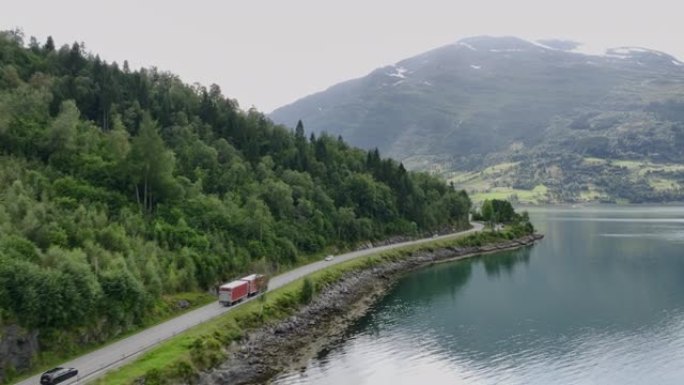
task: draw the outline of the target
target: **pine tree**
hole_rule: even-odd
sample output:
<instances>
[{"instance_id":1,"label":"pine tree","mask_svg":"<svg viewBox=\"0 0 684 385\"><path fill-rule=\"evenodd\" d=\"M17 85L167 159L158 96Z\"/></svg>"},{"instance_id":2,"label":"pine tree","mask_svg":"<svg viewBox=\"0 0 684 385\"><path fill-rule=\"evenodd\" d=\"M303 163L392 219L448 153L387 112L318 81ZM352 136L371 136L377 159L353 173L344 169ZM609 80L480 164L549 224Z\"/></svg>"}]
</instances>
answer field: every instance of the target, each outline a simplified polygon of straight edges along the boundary
<instances>
[{"instance_id":1,"label":"pine tree","mask_svg":"<svg viewBox=\"0 0 684 385\"><path fill-rule=\"evenodd\" d=\"M48 36L46 43L44 46L44 50L48 52L53 52L55 49L55 45L52 36Z\"/></svg>"}]
</instances>

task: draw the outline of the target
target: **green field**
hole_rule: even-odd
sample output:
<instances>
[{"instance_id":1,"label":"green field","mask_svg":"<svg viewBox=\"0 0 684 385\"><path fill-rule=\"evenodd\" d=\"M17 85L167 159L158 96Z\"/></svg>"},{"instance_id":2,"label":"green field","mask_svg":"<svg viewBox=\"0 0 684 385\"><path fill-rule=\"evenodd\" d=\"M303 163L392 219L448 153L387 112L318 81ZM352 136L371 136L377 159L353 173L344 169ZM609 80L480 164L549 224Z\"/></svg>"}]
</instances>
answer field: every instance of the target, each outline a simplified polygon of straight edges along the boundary
<instances>
[{"instance_id":1,"label":"green field","mask_svg":"<svg viewBox=\"0 0 684 385\"><path fill-rule=\"evenodd\" d=\"M627 168L629 170L634 172L640 176L646 176L650 172L679 172L684 171L684 165L680 164L657 163L653 163L645 161L625 160L613 160L609 163L614 166Z\"/></svg>"},{"instance_id":2,"label":"green field","mask_svg":"<svg viewBox=\"0 0 684 385\"><path fill-rule=\"evenodd\" d=\"M519 164L519 162L507 162L490 166L480 171L470 172L452 172L445 176L448 182L453 183L457 188L466 190L470 194L474 201L480 201L488 198L478 198L479 195L486 195L490 197L496 197L496 199L506 199L509 195L516 194L518 198L523 200L532 199L532 196L524 190L517 190L495 187L501 180L506 178L507 174L513 172Z\"/></svg>"},{"instance_id":3,"label":"green field","mask_svg":"<svg viewBox=\"0 0 684 385\"><path fill-rule=\"evenodd\" d=\"M514 168L518 166L520 162L509 162L507 163L502 163L492 166L486 168L481 172L485 175L496 175L500 174L504 172L507 172Z\"/></svg>"},{"instance_id":4,"label":"green field","mask_svg":"<svg viewBox=\"0 0 684 385\"><path fill-rule=\"evenodd\" d=\"M681 187L676 181L666 179L658 178L654 178L649 180L649 185L657 191L664 191L675 190Z\"/></svg>"},{"instance_id":5,"label":"green field","mask_svg":"<svg viewBox=\"0 0 684 385\"><path fill-rule=\"evenodd\" d=\"M607 163L608 162L604 159L592 157L586 157L583 159L583 163L587 165L603 165Z\"/></svg>"},{"instance_id":6,"label":"green field","mask_svg":"<svg viewBox=\"0 0 684 385\"><path fill-rule=\"evenodd\" d=\"M580 198L579 196L580 201L587 202L597 201L603 198L608 197L603 193L593 189L589 189L591 190L582 191L580 194Z\"/></svg>"},{"instance_id":7,"label":"green field","mask_svg":"<svg viewBox=\"0 0 684 385\"><path fill-rule=\"evenodd\" d=\"M474 192L471 194L471 198L474 203L478 204L487 199L500 199L509 200L520 203L533 204L539 204L548 201L548 188L545 186L540 184L531 190L514 189L506 187L497 187L485 192Z\"/></svg>"},{"instance_id":8,"label":"green field","mask_svg":"<svg viewBox=\"0 0 684 385\"><path fill-rule=\"evenodd\" d=\"M480 191L484 191L490 188L491 182L485 179L481 173L477 172L473 172L469 173L460 173L452 174L448 181L454 183L455 186L460 189L464 189L469 192Z\"/></svg>"},{"instance_id":9,"label":"green field","mask_svg":"<svg viewBox=\"0 0 684 385\"><path fill-rule=\"evenodd\" d=\"M476 205L487 199L507 199L519 203L532 205L563 201L580 202L615 201L627 202L625 198L620 196L621 189L635 191L657 197L661 193L665 196L682 190L679 181L684 170L684 165L673 163L658 163L629 159L606 159L595 157L584 157L577 163L569 163L563 167L560 163L548 163L531 174L533 183L538 183L532 190L511 187L521 184L516 174L525 173L529 169L522 169L521 162L505 162L493 165L478 171L462 171L447 173L443 176L457 188L466 190ZM577 172L580 178L567 178L568 173ZM618 191L618 195L612 196L606 191ZM612 175L621 175L617 181ZM548 181L548 186L538 181ZM616 183L624 186L616 186Z\"/></svg>"}]
</instances>

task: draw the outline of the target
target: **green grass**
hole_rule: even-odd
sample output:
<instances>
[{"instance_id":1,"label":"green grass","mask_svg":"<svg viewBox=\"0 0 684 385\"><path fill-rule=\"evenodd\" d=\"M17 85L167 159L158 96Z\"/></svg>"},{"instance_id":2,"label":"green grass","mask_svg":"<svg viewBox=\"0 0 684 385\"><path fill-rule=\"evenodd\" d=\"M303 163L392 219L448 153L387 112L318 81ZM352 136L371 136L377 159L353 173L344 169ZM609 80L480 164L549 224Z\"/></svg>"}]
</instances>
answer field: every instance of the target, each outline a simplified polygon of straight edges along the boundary
<instances>
[{"instance_id":1,"label":"green grass","mask_svg":"<svg viewBox=\"0 0 684 385\"><path fill-rule=\"evenodd\" d=\"M471 172L452 172L448 178L447 178L449 182L452 182L456 184L461 183L463 183L471 180L477 177L479 173Z\"/></svg>"},{"instance_id":2,"label":"green grass","mask_svg":"<svg viewBox=\"0 0 684 385\"><path fill-rule=\"evenodd\" d=\"M548 189L545 185L541 184L536 186L531 190L524 190L505 187L497 187L485 192L477 192L472 194L471 197L472 201L476 203L480 203L487 199L516 200L521 203L536 204L547 201L548 199Z\"/></svg>"},{"instance_id":3,"label":"green grass","mask_svg":"<svg viewBox=\"0 0 684 385\"><path fill-rule=\"evenodd\" d=\"M477 181L483 181L482 176L480 172L452 172L447 179L449 183L452 182L456 184L471 184Z\"/></svg>"},{"instance_id":4,"label":"green grass","mask_svg":"<svg viewBox=\"0 0 684 385\"><path fill-rule=\"evenodd\" d=\"M684 171L684 165L679 164L659 163L653 163L645 161L623 160L611 160L611 165L619 167L623 167L629 170L639 176L644 176L650 172L677 172Z\"/></svg>"},{"instance_id":5,"label":"green grass","mask_svg":"<svg viewBox=\"0 0 684 385\"><path fill-rule=\"evenodd\" d=\"M607 161L604 159L592 157L586 157L583 159L583 163L587 165L602 165L606 164Z\"/></svg>"},{"instance_id":6,"label":"green grass","mask_svg":"<svg viewBox=\"0 0 684 385\"><path fill-rule=\"evenodd\" d=\"M192 373L207 369L218 364L225 358L222 346L226 346L238 339L247 331L284 318L296 311L299 306L297 299L305 278L311 280L317 289L340 279L344 273L372 266L385 261L405 258L420 250L434 250L457 245L470 246L512 238L509 233L497 233L481 232L475 234L432 241L417 245L412 245L373 254L331 266L269 292L258 299L244 304L223 315L192 328L172 338L151 350L135 361L107 374L95 382L100 385L129 385L138 378L145 377L153 384L157 378L177 378L186 372L179 373L179 367L185 368Z\"/></svg>"},{"instance_id":7,"label":"green grass","mask_svg":"<svg viewBox=\"0 0 684 385\"><path fill-rule=\"evenodd\" d=\"M500 174L500 173L509 171L514 168L517 167L520 162L509 162L507 163L502 163L492 166L486 168L482 171L484 175L489 175Z\"/></svg>"},{"instance_id":8,"label":"green grass","mask_svg":"<svg viewBox=\"0 0 684 385\"><path fill-rule=\"evenodd\" d=\"M644 166L646 163L641 161L625 160L611 160L610 164L617 167L623 167L632 170L638 169Z\"/></svg>"},{"instance_id":9,"label":"green grass","mask_svg":"<svg viewBox=\"0 0 684 385\"><path fill-rule=\"evenodd\" d=\"M447 181L455 184L457 188L466 190L475 204L479 204L487 199L505 199L524 204L537 205L552 202L557 199L569 199L582 202L592 202L615 199L605 192L606 185L597 186L591 185L580 186L571 197L561 194L552 194L542 183L529 190L515 189L510 186L516 181L512 175L519 171L520 162L504 162L486 168L480 171L460 171L444 173ZM599 167L604 174L616 171L615 168L620 167L626 170L624 184L641 184L646 183L657 192L678 192L682 187L676 180L674 173L684 172L684 164L668 163L656 163L644 160L626 159L606 159L595 157L584 157L581 164L587 171L592 167ZM559 165L551 165L545 169L552 176L548 178L561 180L562 176L562 171ZM554 193L563 193L563 191L554 191Z\"/></svg>"},{"instance_id":10,"label":"green grass","mask_svg":"<svg viewBox=\"0 0 684 385\"><path fill-rule=\"evenodd\" d=\"M445 179L449 182L453 182L458 188L462 188L470 192L483 192L490 189L492 180L508 172L511 172L514 168L518 166L519 162L509 162L498 164L488 167L481 171L477 172L453 172L448 174Z\"/></svg>"},{"instance_id":11,"label":"green grass","mask_svg":"<svg viewBox=\"0 0 684 385\"><path fill-rule=\"evenodd\" d=\"M442 171L444 167L443 164L444 162L443 157L431 155L414 155L406 158L402 160L402 162L406 168L414 170L420 170L422 171L438 173Z\"/></svg>"},{"instance_id":12,"label":"green grass","mask_svg":"<svg viewBox=\"0 0 684 385\"><path fill-rule=\"evenodd\" d=\"M649 184L654 190L659 191L666 191L675 190L681 187L676 181L667 179L657 178L653 178L648 180Z\"/></svg>"},{"instance_id":13,"label":"green grass","mask_svg":"<svg viewBox=\"0 0 684 385\"><path fill-rule=\"evenodd\" d=\"M533 188L532 193L539 196L541 195L545 195L548 193L548 189L545 185L541 184L539 184Z\"/></svg>"},{"instance_id":14,"label":"green grass","mask_svg":"<svg viewBox=\"0 0 684 385\"><path fill-rule=\"evenodd\" d=\"M663 172L667 173L674 172L679 172L684 171L684 165L672 164L659 164L647 163L640 169L638 171L639 176L644 176L651 172Z\"/></svg>"},{"instance_id":15,"label":"green grass","mask_svg":"<svg viewBox=\"0 0 684 385\"><path fill-rule=\"evenodd\" d=\"M485 191L491 188L491 182L487 179L484 178L484 174L480 172L456 172L450 174L448 178L446 178L448 182L454 183L458 189L464 189L470 193L473 192L478 192Z\"/></svg>"},{"instance_id":16,"label":"green grass","mask_svg":"<svg viewBox=\"0 0 684 385\"><path fill-rule=\"evenodd\" d=\"M473 202L480 203L487 199L504 199L516 201L520 203L534 204L538 204L549 201L548 188L541 183L530 190L516 189L505 186L510 184L509 174L514 173L519 166L520 162L504 162L486 168L478 172L454 172L449 174L447 180L455 184L457 188L466 190L469 194Z\"/></svg>"},{"instance_id":17,"label":"green grass","mask_svg":"<svg viewBox=\"0 0 684 385\"><path fill-rule=\"evenodd\" d=\"M581 201L588 202L595 201L600 199L606 197L606 195L596 190L590 189L591 190L581 191L580 194L579 198Z\"/></svg>"},{"instance_id":18,"label":"green grass","mask_svg":"<svg viewBox=\"0 0 684 385\"><path fill-rule=\"evenodd\" d=\"M471 196L472 201L480 203L487 199L491 200L494 199L508 199L514 195L517 195L519 199L531 193L531 191L525 190L520 190L504 187L499 187L487 192L475 193Z\"/></svg>"}]
</instances>

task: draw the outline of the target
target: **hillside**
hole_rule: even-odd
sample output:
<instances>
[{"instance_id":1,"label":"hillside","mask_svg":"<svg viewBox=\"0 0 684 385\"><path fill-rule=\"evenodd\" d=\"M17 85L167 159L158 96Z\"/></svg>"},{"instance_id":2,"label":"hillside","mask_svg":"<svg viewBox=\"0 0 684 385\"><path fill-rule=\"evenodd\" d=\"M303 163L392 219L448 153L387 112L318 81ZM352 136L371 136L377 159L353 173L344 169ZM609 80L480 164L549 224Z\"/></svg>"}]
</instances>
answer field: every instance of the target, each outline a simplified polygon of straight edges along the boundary
<instances>
[{"instance_id":1,"label":"hillside","mask_svg":"<svg viewBox=\"0 0 684 385\"><path fill-rule=\"evenodd\" d=\"M339 84L275 110L270 116L275 122L291 125L301 118L311 131L340 135L354 145L366 148L379 148L381 152L400 160L411 169L429 170L476 194L475 198L511 196L527 202L590 201L657 201L683 199L684 153L684 64L668 54L642 48L623 47L610 50L604 55L589 55L576 52L577 43L556 41L530 42L515 38L474 37L457 42L376 70L364 77Z\"/></svg>"},{"instance_id":2,"label":"hillside","mask_svg":"<svg viewBox=\"0 0 684 385\"><path fill-rule=\"evenodd\" d=\"M329 135L305 136L303 126L293 130L274 124L258 111L240 111L237 102L223 96L218 86L186 85L175 75L154 69L130 70L127 64L106 63L77 44L57 48L53 41L24 43L21 33L4 31L0 38L0 351L13 353L0 355L0 380L41 360L43 353L62 354L115 337L168 313L169 300L179 293L211 291L219 283L248 272L279 272L323 253L352 248L363 242L399 235L415 236L441 229L467 226L470 198L435 177L405 170L402 165L375 152L356 149Z\"/></svg>"}]
</instances>

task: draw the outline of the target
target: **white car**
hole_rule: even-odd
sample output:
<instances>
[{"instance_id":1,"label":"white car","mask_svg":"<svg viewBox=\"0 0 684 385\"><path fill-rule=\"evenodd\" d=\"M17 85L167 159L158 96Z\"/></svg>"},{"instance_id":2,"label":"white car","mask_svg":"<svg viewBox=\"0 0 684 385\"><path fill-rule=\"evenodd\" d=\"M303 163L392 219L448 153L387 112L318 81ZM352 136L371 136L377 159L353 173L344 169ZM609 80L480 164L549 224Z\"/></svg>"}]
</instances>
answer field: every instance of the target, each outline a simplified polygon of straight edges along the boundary
<instances>
[{"instance_id":1,"label":"white car","mask_svg":"<svg viewBox=\"0 0 684 385\"><path fill-rule=\"evenodd\" d=\"M333 255L329 255L325 257L325 261L332 261L334 257Z\"/></svg>"}]
</instances>

